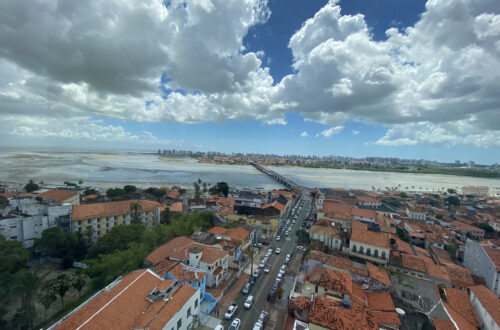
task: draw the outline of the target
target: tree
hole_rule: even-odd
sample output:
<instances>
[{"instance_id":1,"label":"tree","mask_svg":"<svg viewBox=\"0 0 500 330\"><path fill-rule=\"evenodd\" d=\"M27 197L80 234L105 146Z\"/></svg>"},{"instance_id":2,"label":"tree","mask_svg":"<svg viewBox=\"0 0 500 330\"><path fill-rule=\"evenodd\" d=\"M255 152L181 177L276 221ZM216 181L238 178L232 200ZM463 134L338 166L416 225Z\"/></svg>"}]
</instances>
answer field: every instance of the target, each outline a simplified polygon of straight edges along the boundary
<instances>
[{"instance_id":1,"label":"tree","mask_svg":"<svg viewBox=\"0 0 500 330\"><path fill-rule=\"evenodd\" d=\"M90 195L95 194L97 195L98 193L96 189L92 188L88 188L84 190L84 196L86 196Z\"/></svg>"},{"instance_id":2,"label":"tree","mask_svg":"<svg viewBox=\"0 0 500 330\"><path fill-rule=\"evenodd\" d=\"M194 193L194 198L200 198L201 194L200 189L200 185L196 182L193 183L193 184L195 192Z\"/></svg>"},{"instance_id":3,"label":"tree","mask_svg":"<svg viewBox=\"0 0 500 330\"><path fill-rule=\"evenodd\" d=\"M276 293L278 300L281 300L284 292L284 289L281 287L279 287L276 292Z\"/></svg>"},{"instance_id":4,"label":"tree","mask_svg":"<svg viewBox=\"0 0 500 330\"><path fill-rule=\"evenodd\" d=\"M66 293L70 288L72 283L71 284L71 279L68 275L64 274L60 274L57 278L48 281L50 287L51 286L55 293L56 292L61 298L61 303L63 307L64 305L64 297Z\"/></svg>"},{"instance_id":5,"label":"tree","mask_svg":"<svg viewBox=\"0 0 500 330\"><path fill-rule=\"evenodd\" d=\"M138 211L142 209L140 202L132 202L134 203L130 203L130 211L133 212L134 212L134 218L132 222L130 223L134 223L136 224L140 223L138 216Z\"/></svg>"},{"instance_id":6,"label":"tree","mask_svg":"<svg viewBox=\"0 0 500 330\"><path fill-rule=\"evenodd\" d=\"M309 234L306 230L302 229L298 230L297 229L296 233L295 233L298 238L298 243L301 244L307 244L310 242L310 238Z\"/></svg>"},{"instance_id":7,"label":"tree","mask_svg":"<svg viewBox=\"0 0 500 330\"><path fill-rule=\"evenodd\" d=\"M42 233L41 238L35 240L34 247L45 255L65 259L66 266L71 265L74 259L80 259L84 258L87 251L87 243L81 234L82 233L68 232L63 232L60 227L52 227L45 229Z\"/></svg>"},{"instance_id":8,"label":"tree","mask_svg":"<svg viewBox=\"0 0 500 330\"><path fill-rule=\"evenodd\" d=\"M22 269L26 267L30 254L28 250L23 248L20 242L15 240L7 240L2 236L0 234L0 274L6 273L11 274L15 273Z\"/></svg>"},{"instance_id":9,"label":"tree","mask_svg":"<svg viewBox=\"0 0 500 330\"><path fill-rule=\"evenodd\" d=\"M410 242L410 238L404 229L400 228L401 227L396 227L396 232L400 239L404 241L409 243Z\"/></svg>"},{"instance_id":10,"label":"tree","mask_svg":"<svg viewBox=\"0 0 500 330\"><path fill-rule=\"evenodd\" d=\"M490 234L494 232L494 228L490 225L486 223L479 223L481 224L477 225L478 228L483 229L486 233Z\"/></svg>"},{"instance_id":11,"label":"tree","mask_svg":"<svg viewBox=\"0 0 500 330\"><path fill-rule=\"evenodd\" d=\"M203 193L206 193L208 191L207 187L207 183L203 182L203 186L202 184L203 188Z\"/></svg>"},{"instance_id":12,"label":"tree","mask_svg":"<svg viewBox=\"0 0 500 330\"><path fill-rule=\"evenodd\" d=\"M400 194L401 199L402 198L407 198L408 196L406 193L402 192Z\"/></svg>"},{"instance_id":13,"label":"tree","mask_svg":"<svg viewBox=\"0 0 500 330\"><path fill-rule=\"evenodd\" d=\"M136 224L126 225L122 224L114 226L109 232L98 238L96 242L89 248L88 255L90 258L95 257L100 254L110 254L118 250L126 250L131 243L140 241L141 235L145 228L142 224Z\"/></svg>"},{"instance_id":14,"label":"tree","mask_svg":"<svg viewBox=\"0 0 500 330\"><path fill-rule=\"evenodd\" d=\"M25 191L29 193L38 190L40 188L38 184L34 183L33 180L29 180L29 183L24 186Z\"/></svg>"},{"instance_id":15,"label":"tree","mask_svg":"<svg viewBox=\"0 0 500 330\"><path fill-rule=\"evenodd\" d=\"M449 188L448 187L447 192L450 194L456 194L457 191L455 189Z\"/></svg>"},{"instance_id":16,"label":"tree","mask_svg":"<svg viewBox=\"0 0 500 330\"><path fill-rule=\"evenodd\" d=\"M120 188L109 188L106 193L106 196L114 201L127 199L127 194L125 190Z\"/></svg>"},{"instance_id":17,"label":"tree","mask_svg":"<svg viewBox=\"0 0 500 330\"><path fill-rule=\"evenodd\" d=\"M71 287L75 288L78 292L79 295L84 286L85 286L86 282L84 277L80 275L74 275L71 282Z\"/></svg>"},{"instance_id":18,"label":"tree","mask_svg":"<svg viewBox=\"0 0 500 330\"><path fill-rule=\"evenodd\" d=\"M34 302L35 294L39 284L39 278L35 275L26 269L24 269L16 273L13 291L21 295L21 305L14 316L13 320L14 326L27 329L32 328L33 322L36 316Z\"/></svg>"},{"instance_id":19,"label":"tree","mask_svg":"<svg viewBox=\"0 0 500 330\"><path fill-rule=\"evenodd\" d=\"M126 193L132 193L136 191L136 186L132 185L125 185L123 189L124 189Z\"/></svg>"},{"instance_id":20,"label":"tree","mask_svg":"<svg viewBox=\"0 0 500 330\"><path fill-rule=\"evenodd\" d=\"M165 208L165 210L161 211L160 216L160 224L163 224L168 225L170 222L170 218L169 220L170 215L170 211L169 208Z\"/></svg>"},{"instance_id":21,"label":"tree","mask_svg":"<svg viewBox=\"0 0 500 330\"><path fill-rule=\"evenodd\" d=\"M46 282L42 288L41 293L41 295L39 299L40 303L44 306L44 310L45 314L44 319L48 318L47 317L47 311L53 303L53 302L57 300L57 296L53 287L49 282Z\"/></svg>"},{"instance_id":22,"label":"tree","mask_svg":"<svg viewBox=\"0 0 500 330\"><path fill-rule=\"evenodd\" d=\"M460 199L459 201L458 197L454 196L450 196L445 199L445 200L448 204L458 206L460 205Z\"/></svg>"},{"instance_id":23,"label":"tree","mask_svg":"<svg viewBox=\"0 0 500 330\"><path fill-rule=\"evenodd\" d=\"M227 197L229 192L229 187L227 183L225 182L218 182L208 190L210 194L215 195L222 195L225 197Z\"/></svg>"},{"instance_id":24,"label":"tree","mask_svg":"<svg viewBox=\"0 0 500 330\"><path fill-rule=\"evenodd\" d=\"M81 185L85 182L83 180L79 180L78 183L80 185Z\"/></svg>"}]
</instances>

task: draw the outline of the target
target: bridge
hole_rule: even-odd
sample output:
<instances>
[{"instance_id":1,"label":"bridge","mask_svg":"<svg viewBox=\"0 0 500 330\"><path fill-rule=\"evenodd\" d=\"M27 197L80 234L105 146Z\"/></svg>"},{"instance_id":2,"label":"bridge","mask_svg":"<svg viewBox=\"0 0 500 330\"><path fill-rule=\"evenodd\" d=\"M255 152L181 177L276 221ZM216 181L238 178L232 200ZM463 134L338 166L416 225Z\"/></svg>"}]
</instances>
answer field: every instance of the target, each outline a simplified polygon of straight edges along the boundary
<instances>
[{"instance_id":1,"label":"bridge","mask_svg":"<svg viewBox=\"0 0 500 330\"><path fill-rule=\"evenodd\" d=\"M259 164L249 160L249 164L253 166L258 170L274 179L276 181L291 189L297 188L301 188L301 187L291 180L267 168Z\"/></svg>"}]
</instances>

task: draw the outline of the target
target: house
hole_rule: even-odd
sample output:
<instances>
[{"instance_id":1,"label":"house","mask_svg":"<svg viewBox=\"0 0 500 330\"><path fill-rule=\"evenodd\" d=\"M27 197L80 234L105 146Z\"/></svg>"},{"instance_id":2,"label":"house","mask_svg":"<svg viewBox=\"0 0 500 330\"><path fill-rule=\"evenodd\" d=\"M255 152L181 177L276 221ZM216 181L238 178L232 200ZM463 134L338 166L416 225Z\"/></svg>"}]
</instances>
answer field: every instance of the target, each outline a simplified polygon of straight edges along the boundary
<instances>
[{"instance_id":1,"label":"house","mask_svg":"<svg viewBox=\"0 0 500 330\"><path fill-rule=\"evenodd\" d=\"M390 243L388 234L370 230L368 230L367 225L357 220L353 220L351 236L349 244L349 251L350 255L358 257L374 263L383 264L387 264L390 250Z\"/></svg>"},{"instance_id":2,"label":"house","mask_svg":"<svg viewBox=\"0 0 500 330\"><path fill-rule=\"evenodd\" d=\"M500 330L500 299L490 290L482 285L470 287L469 290L469 295L470 301L478 316L482 329L489 329Z\"/></svg>"},{"instance_id":3,"label":"house","mask_svg":"<svg viewBox=\"0 0 500 330\"><path fill-rule=\"evenodd\" d=\"M462 194L466 196L469 195L475 196L478 197L483 197L488 195L489 191L489 187L487 186L463 186L462 189Z\"/></svg>"},{"instance_id":4,"label":"house","mask_svg":"<svg viewBox=\"0 0 500 330\"><path fill-rule=\"evenodd\" d=\"M376 221L377 213L373 210L357 208L351 208L351 216L353 219L361 221L367 223L375 223Z\"/></svg>"},{"instance_id":5,"label":"house","mask_svg":"<svg viewBox=\"0 0 500 330\"><path fill-rule=\"evenodd\" d=\"M408 234L410 238L410 244L412 244L421 247L425 247L426 240L425 237L425 233L420 231L416 231L412 232L409 232Z\"/></svg>"},{"instance_id":6,"label":"house","mask_svg":"<svg viewBox=\"0 0 500 330\"><path fill-rule=\"evenodd\" d=\"M0 234L8 240L16 240L20 242L24 248L29 248L33 246L35 239L40 238L43 231L48 228L58 226L64 230L69 230L70 218L72 205L68 203L61 203L46 199L38 199L33 195L26 195L22 196L8 197L9 204L3 208L0 214Z\"/></svg>"},{"instance_id":7,"label":"house","mask_svg":"<svg viewBox=\"0 0 500 330\"><path fill-rule=\"evenodd\" d=\"M317 221L317 223L310 228L309 233L312 240L318 241L322 243L330 249L341 251L342 249L342 238L339 229L327 221Z\"/></svg>"},{"instance_id":8,"label":"house","mask_svg":"<svg viewBox=\"0 0 500 330\"><path fill-rule=\"evenodd\" d=\"M489 289L498 296L500 296L500 247L495 245L488 241L484 243L476 242L470 239L467 239L465 248L464 261L464 266L470 270L471 274L478 276L483 277Z\"/></svg>"},{"instance_id":9,"label":"house","mask_svg":"<svg viewBox=\"0 0 500 330\"><path fill-rule=\"evenodd\" d=\"M260 235L271 236L275 234L279 226L280 222L280 217L273 217L253 215L231 214L227 214L226 218L228 222L237 222L246 224L248 226L258 228Z\"/></svg>"},{"instance_id":10,"label":"house","mask_svg":"<svg viewBox=\"0 0 500 330\"><path fill-rule=\"evenodd\" d=\"M80 232L83 234L90 230L91 234L91 240L94 241L112 229L115 225L132 223L136 215L138 221L151 228L160 222L160 204L156 202L147 200L126 200L122 201L79 205L73 205L72 210L70 226L70 230L74 232ZM132 205L138 203L137 214L133 209Z\"/></svg>"},{"instance_id":11,"label":"house","mask_svg":"<svg viewBox=\"0 0 500 330\"><path fill-rule=\"evenodd\" d=\"M139 329L191 329L196 323L200 307L200 289L195 289L191 285L171 279L163 279L151 270L137 270L119 278L89 299L69 314L53 325L49 329Z\"/></svg>"},{"instance_id":12,"label":"house","mask_svg":"<svg viewBox=\"0 0 500 330\"><path fill-rule=\"evenodd\" d=\"M80 205L80 195L78 192L71 190L65 190L53 189L36 195L36 197L40 198L45 201L50 201L60 203L68 203L72 205Z\"/></svg>"},{"instance_id":13,"label":"house","mask_svg":"<svg viewBox=\"0 0 500 330\"><path fill-rule=\"evenodd\" d=\"M454 264L449 263L444 265L447 269L450 282L453 288L457 288L464 289L470 287L474 285L474 281L470 272L468 269Z\"/></svg>"},{"instance_id":14,"label":"house","mask_svg":"<svg viewBox=\"0 0 500 330\"><path fill-rule=\"evenodd\" d=\"M209 229L208 232L221 237L226 240L232 242L237 243L238 248L239 252L235 255L235 259L239 260L242 251L245 252L250 248L252 244L250 236L250 232L241 227L238 227L230 229L223 228L223 227L216 226Z\"/></svg>"},{"instance_id":15,"label":"house","mask_svg":"<svg viewBox=\"0 0 500 330\"><path fill-rule=\"evenodd\" d=\"M184 236L180 236L172 239L168 242L151 252L146 258L145 263L155 267L164 260L178 261L190 266L201 269L206 272L207 279L206 286L211 288L218 287L228 273L229 252L225 251L221 246L215 245L207 245L196 242L192 239Z\"/></svg>"},{"instance_id":16,"label":"house","mask_svg":"<svg viewBox=\"0 0 500 330\"><path fill-rule=\"evenodd\" d=\"M470 302L467 292L462 290L450 288L445 288L444 293L446 299L445 301L441 300L438 304L437 308L445 312L444 318L442 314L432 314L432 322L436 330L446 329L467 330L476 330L481 326L476 312Z\"/></svg>"},{"instance_id":17,"label":"house","mask_svg":"<svg viewBox=\"0 0 500 330\"><path fill-rule=\"evenodd\" d=\"M319 266L314 266L310 275L306 278L304 286L305 288L305 292L316 295L323 296L330 296L342 299L349 300L352 293L352 284L351 275L346 273Z\"/></svg>"},{"instance_id":18,"label":"house","mask_svg":"<svg viewBox=\"0 0 500 330\"><path fill-rule=\"evenodd\" d=\"M407 217L412 220L425 221L426 219L426 212L423 208L417 207L412 207L408 208L407 206L406 211Z\"/></svg>"},{"instance_id":19,"label":"house","mask_svg":"<svg viewBox=\"0 0 500 330\"><path fill-rule=\"evenodd\" d=\"M462 240L465 241L466 237L470 237L469 236L478 240L484 238L485 232L484 230L474 226L458 221L454 221L450 224L462 235Z\"/></svg>"},{"instance_id":20,"label":"house","mask_svg":"<svg viewBox=\"0 0 500 330\"><path fill-rule=\"evenodd\" d=\"M360 206L375 208L380 208L382 204L377 198L366 196L358 196L357 198L356 196L357 204Z\"/></svg>"}]
</instances>

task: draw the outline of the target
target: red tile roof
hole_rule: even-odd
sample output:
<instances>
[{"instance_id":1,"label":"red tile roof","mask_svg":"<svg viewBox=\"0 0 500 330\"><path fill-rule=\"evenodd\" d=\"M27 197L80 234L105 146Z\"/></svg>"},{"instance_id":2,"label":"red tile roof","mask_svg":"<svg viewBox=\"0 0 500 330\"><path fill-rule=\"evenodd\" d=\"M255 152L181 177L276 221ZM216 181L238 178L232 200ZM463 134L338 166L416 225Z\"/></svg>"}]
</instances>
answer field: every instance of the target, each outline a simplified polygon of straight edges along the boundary
<instances>
[{"instance_id":1,"label":"red tile roof","mask_svg":"<svg viewBox=\"0 0 500 330\"><path fill-rule=\"evenodd\" d=\"M384 268L382 268L376 265L369 262L367 262L367 266L369 273L370 277L388 286L391 286L391 282L389 276Z\"/></svg>"},{"instance_id":2,"label":"red tile roof","mask_svg":"<svg viewBox=\"0 0 500 330\"><path fill-rule=\"evenodd\" d=\"M452 284L463 286L472 286L474 285L474 281L470 272L468 269L457 265L451 264L446 264L445 266L448 272L448 275Z\"/></svg>"},{"instance_id":3,"label":"red tile roof","mask_svg":"<svg viewBox=\"0 0 500 330\"><path fill-rule=\"evenodd\" d=\"M169 191L165 196L171 199L177 199L179 197L180 193L177 191L172 191L174 190L170 191Z\"/></svg>"},{"instance_id":4,"label":"red tile roof","mask_svg":"<svg viewBox=\"0 0 500 330\"><path fill-rule=\"evenodd\" d=\"M226 207L233 207L235 204L235 199L234 197L230 198L224 197L220 197L216 199L216 204L219 205Z\"/></svg>"},{"instance_id":5,"label":"red tile roof","mask_svg":"<svg viewBox=\"0 0 500 330\"><path fill-rule=\"evenodd\" d=\"M184 305L197 291L189 284L182 284L169 295L169 299L152 302L146 298L156 288L165 289L174 284L174 280L167 279L163 280L149 270L140 270L125 275L118 284L108 290L103 290L94 298L84 305L54 328L59 329L122 329L143 328L158 329L163 327Z\"/></svg>"},{"instance_id":6,"label":"red tile roof","mask_svg":"<svg viewBox=\"0 0 500 330\"><path fill-rule=\"evenodd\" d=\"M169 272L179 280L187 280L193 282L200 282L206 274L206 272L202 270L196 269L192 267L190 267L181 263L177 263Z\"/></svg>"},{"instance_id":7,"label":"red tile roof","mask_svg":"<svg viewBox=\"0 0 500 330\"><path fill-rule=\"evenodd\" d=\"M350 274L330 269L321 266L315 265L312 271L308 278L308 281L313 284L320 286L320 287L338 292L342 294L346 294L350 295L352 292L352 282Z\"/></svg>"},{"instance_id":8,"label":"red tile roof","mask_svg":"<svg viewBox=\"0 0 500 330\"><path fill-rule=\"evenodd\" d=\"M432 322L436 330L457 330L455 326L451 320L444 320L432 319Z\"/></svg>"},{"instance_id":9,"label":"red tile roof","mask_svg":"<svg viewBox=\"0 0 500 330\"><path fill-rule=\"evenodd\" d=\"M280 212L281 212L285 209L285 205L282 204L277 201L275 201L270 203L269 203L262 206L261 208L264 209L272 207L276 209Z\"/></svg>"},{"instance_id":10,"label":"red tile roof","mask_svg":"<svg viewBox=\"0 0 500 330\"><path fill-rule=\"evenodd\" d=\"M182 212L183 210L183 203L181 202L176 202L174 203L168 207L170 212Z\"/></svg>"},{"instance_id":11,"label":"red tile roof","mask_svg":"<svg viewBox=\"0 0 500 330\"><path fill-rule=\"evenodd\" d=\"M403 254L401 254L402 262L402 266L406 268L418 271L422 273L426 273L425 263L424 262L420 257L411 255Z\"/></svg>"},{"instance_id":12,"label":"red tile roof","mask_svg":"<svg viewBox=\"0 0 500 330\"><path fill-rule=\"evenodd\" d=\"M356 216L365 218L376 219L376 212L373 210L366 209L352 208L351 211L351 216Z\"/></svg>"},{"instance_id":13,"label":"red tile roof","mask_svg":"<svg viewBox=\"0 0 500 330\"><path fill-rule=\"evenodd\" d=\"M72 221L77 220L97 218L108 216L128 214L131 213L130 204L138 202L141 206L140 212L147 211L151 211L155 209L160 208L161 204L153 201L145 200L127 200L123 201L110 202L102 203L98 203L79 205L73 205L72 210Z\"/></svg>"},{"instance_id":14,"label":"red tile roof","mask_svg":"<svg viewBox=\"0 0 500 330\"><path fill-rule=\"evenodd\" d=\"M44 199L54 200L54 201L62 203L69 199L79 195L79 193L75 191L67 190L63 190L53 189L55 190L50 190L36 195L37 197L41 197Z\"/></svg>"},{"instance_id":15,"label":"red tile roof","mask_svg":"<svg viewBox=\"0 0 500 330\"><path fill-rule=\"evenodd\" d=\"M483 246L485 251L488 255L492 261L495 265L497 271L500 272L500 249L493 249L492 247L488 246Z\"/></svg>"},{"instance_id":16,"label":"red tile roof","mask_svg":"<svg viewBox=\"0 0 500 330\"><path fill-rule=\"evenodd\" d=\"M358 267L354 265L350 259L345 258L332 255L321 252L315 250L311 250L308 257L310 259L320 261L325 265L335 268L342 269L351 273L360 275L365 276L369 276L369 273L367 269Z\"/></svg>"},{"instance_id":17,"label":"red tile roof","mask_svg":"<svg viewBox=\"0 0 500 330\"><path fill-rule=\"evenodd\" d=\"M465 322L460 322L469 324L468 328L476 329L480 327L480 323L477 315L474 309L471 304L470 299L466 291L458 289L452 288L446 288L445 293L447 298L447 302L446 307L449 312L450 308L463 317ZM459 327L461 329L465 329L467 325L464 325Z\"/></svg>"},{"instance_id":18,"label":"red tile roof","mask_svg":"<svg viewBox=\"0 0 500 330\"><path fill-rule=\"evenodd\" d=\"M381 292L367 292L369 308L373 311L384 311L393 312L395 311L395 307L393 301L389 292L388 291L385 291Z\"/></svg>"},{"instance_id":19,"label":"red tile roof","mask_svg":"<svg viewBox=\"0 0 500 330\"><path fill-rule=\"evenodd\" d=\"M401 325L401 321L398 315L395 311L390 312L378 311L374 311L373 314L374 319L377 324L378 324L380 328L384 329L381 325L385 325L396 326L398 329Z\"/></svg>"},{"instance_id":20,"label":"red tile roof","mask_svg":"<svg viewBox=\"0 0 500 330\"><path fill-rule=\"evenodd\" d=\"M236 240L244 240L248 237L250 233L248 231L241 227L237 227L232 229L228 229L218 226L214 226L207 231L212 234L217 235L226 236Z\"/></svg>"},{"instance_id":21,"label":"red tile roof","mask_svg":"<svg viewBox=\"0 0 500 330\"><path fill-rule=\"evenodd\" d=\"M481 303L482 305L488 312L498 325L500 325L500 300L493 292L483 285L475 286L470 288L471 291Z\"/></svg>"},{"instance_id":22,"label":"red tile roof","mask_svg":"<svg viewBox=\"0 0 500 330\"><path fill-rule=\"evenodd\" d=\"M185 236L181 236L172 239L168 242L151 252L145 259L153 265L157 264L164 259L169 258L177 260L185 260L189 258L189 249L193 247L200 247L202 250L202 254L201 261L208 264L212 264L218 260L225 257L230 254L218 246L214 246L197 243L193 240Z\"/></svg>"},{"instance_id":23,"label":"red tile roof","mask_svg":"<svg viewBox=\"0 0 500 330\"><path fill-rule=\"evenodd\" d=\"M428 275L432 277L446 281L450 281L447 269L443 266L434 264L431 259L431 262L425 262L425 268L427 275Z\"/></svg>"},{"instance_id":24,"label":"red tile roof","mask_svg":"<svg viewBox=\"0 0 500 330\"><path fill-rule=\"evenodd\" d=\"M355 241L365 243L384 248L389 248L389 235L384 233L371 231L367 230L367 225L357 220L352 220L352 228L351 241Z\"/></svg>"},{"instance_id":25,"label":"red tile roof","mask_svg":"<svg viewBox=\"0 0 500 330\"><path fill-rule=\"evenodd\" d=\"M234 213L234 209L232 208L227 208L223 210L219 210L217 213L222 216L227 216Z\"/></svg>"}]
</instances>

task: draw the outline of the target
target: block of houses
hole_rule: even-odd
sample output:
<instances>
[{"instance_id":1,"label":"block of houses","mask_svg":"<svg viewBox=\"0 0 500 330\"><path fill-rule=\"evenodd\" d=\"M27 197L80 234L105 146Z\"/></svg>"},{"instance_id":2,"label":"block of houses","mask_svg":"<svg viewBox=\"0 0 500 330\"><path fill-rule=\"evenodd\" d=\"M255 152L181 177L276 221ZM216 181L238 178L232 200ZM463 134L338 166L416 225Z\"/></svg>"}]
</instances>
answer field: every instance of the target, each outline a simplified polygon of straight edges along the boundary
<instances>
[{"instance_id":1,"label":"block of houses","mask_svg":"<svg viewBox=\"0 0 500 330\"><path fill-rule=\"evenodd\" d=\"M235 260L239 260L242 252L247 252L250 248L252 246L252 242L250 234L245 228L239 227L228 229L219 226L215 226L206 231L220 237L226 241L230 241L236 243L238 247L238 251L235 256Z\"/></svg>"},{"instance_id":2,"label":"block of houses","mask_svg":"<svg viewBox=\"0 0 500 330\"><path fill-rule=\"evenodd\" d=\"M330 249L335 250L342 251L342 237L339 228L335 227L331 222L323 220L318 220L315 225L310 228L309 233L312 240L318 241L322 243Z\"/></svg>"},{"instance_id":3,"label":"block of houses","mask_svg":"<svg viewBox=\"0 0 500 330\"><path fill-rule=\"evenodd\" d=\"M366 196L358 196L357 198L356 196L357 204L360 206L375 208L380 208L382 204L381 201L374 197Z\"/></svg>"},{"instance_id":4,"label":"block of houses","mask_svg":"<svg viewBox=\"0 0 500 330\"><path fill-rule=\"evenodd\" d=\"M349 245L349 254L362 259L379 264L387 264L389 258L390 248L390 238L388 234L380 232L369 230L366 224L354 219L352 225L352 230Z\"/></svg>"},{"instance_id":5,"label":"block of houses","mask_svg":"<svg viewBox=\"0 0 500 330\"><path fill-rule=\"evenodd\" d=\"M228 222L237 222L246 224L248 226L257 228L260 234L268 237L273 236L276 232L280 224L280 217L266 216L251 215L233 214L229 214L226 218Z\"/></svg>"},{"instance_id":6,"label":"block of houses","mask_svg":"<svg viewBox=\"0 0 500 330\"><path fill-rule=\"evenodd\" d=\"M65 190L53 189L36 195L36 197L42 198L43 200L56 202L59 203L68 203L72 205L80 205L80 193L72 190Z\"/></svg>"},{"instance_id":7,"label":"block of houses","mask_svg":"<svg viewBox=\"0 0 500 330\"><path fill-rule=\"evenodd\" d=\"M190 266L201 269L206 272L207 279L206 286L210 288L219 286L230 273L228 273L229 252L225 251L221 246L200 244L196 242L192 239L184 236L180 236L172 239L168 242L151 252L146 258L146 263L154 267L164 260L178 261Z\"/></svg>"},{"instance_id":8,"label":"block of houses","mask_svg":"<svg viewBox=\"0 0 500 330\"><path fill-rule=\"evenodd\" d=\"M482 285L470 287L469 290L469 295L470 301L478 316L482 329L492 329L496 330L500 329L500 299L490 290Z\"/></svg>"},{"instance_id":9,"label":"block of houses","mask_svg":"<svg viewBox=\"0 0 500 330\"><path fill-rule=\"evenodd\" d=\"M196 289L191 285L172 279L163 279L151 270L138 270L121 277L93 296L69 314L48 329L148 329L190 329L197 326L196 322L200 308L200 289Z\"/></svg>"},{"instance_id":10,"label":"block of houses","mask_svg":"<svg viewBox=\"0 0 500 330\"><path fill-rule=\"evenodd\" d=\"M427 216L427 214L426 210L420 207L407 207L406 210L406 214L408 218L412 220L425 221Z\"/></svg>"},{"instance_id":11,"label":"block of houses","mask_svg":"<svg viewBox=\"0 0 500 330\"><path fill-rule=\"evenodd\" d=\"M489 289L498 296L500 296L500 247L493 244L489 241L482 243L467 238L465 249L464 258L464 266L470 270L471 274L478 276L483 277Z\"/></svg>"},{"instance_id":12,"label":"block of houses","mask_svg":"<svg viewBox=\"0 0 500 330\"><path fill-rule=\"evenodd\" d=\"M474 226L465 223L460 221L455 221L451 222L452 227L453 226L456 231L460 233L463 241L465 241L468 236L479 240L484 238L485 232L484 230Z\"/></svg>"},{"instance_id":13,"label":"block of houses","mask_svg":"<svg viewBox=\"0 0 500 330\"><path fill-rule=\"evenodd\" d=\"M160 222L160 204L156 202L147 200L127 200L121 201L91 204L73 205L72 210L70 226L70 230L74 232L79 232L85 235L87 231L91 230L91 236L93 243L99 237L110 231L115 226L121 224L131 224L136 216L136 212L130 208L132 204L138 203L141 207L137 209L137 220L149 228L151 228Z\"/></svg>"}]
</instances>

